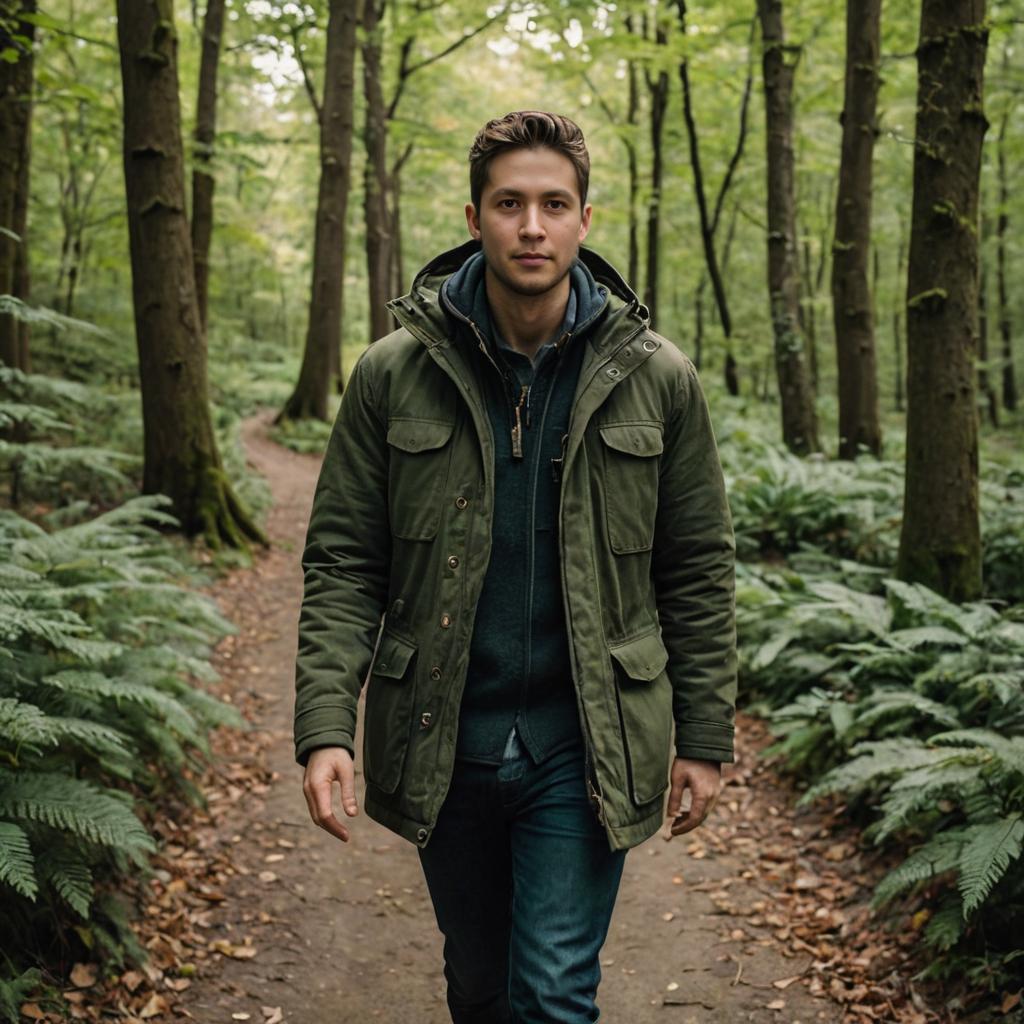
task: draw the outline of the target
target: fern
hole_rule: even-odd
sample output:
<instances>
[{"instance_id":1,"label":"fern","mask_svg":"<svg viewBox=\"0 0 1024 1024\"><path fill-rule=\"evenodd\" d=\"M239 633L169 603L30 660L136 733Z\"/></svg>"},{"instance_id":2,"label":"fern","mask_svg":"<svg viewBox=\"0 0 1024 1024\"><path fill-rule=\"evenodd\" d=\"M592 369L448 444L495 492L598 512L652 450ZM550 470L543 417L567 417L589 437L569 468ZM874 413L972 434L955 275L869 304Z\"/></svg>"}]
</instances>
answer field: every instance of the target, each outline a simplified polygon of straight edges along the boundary
<instances>
[{"instance_id":1,"label":"fern","mask_svg":"<svg viewBox=\"0 0 1024 1024\"><path fill-rule=\"evenodd\" d=\"M155 844L131 810L128 802L120 793L62 773L37 771L21 775L0 769L0 817L41 824L111 850L121 852L137 863L143 863L143 854L155 851Z\"/></svg>"},{"instance_id":2,"label":"fern","mask_svg":"<svg viewBox=\"0 0 1024 1024\"><path fill-rule=\"evenodd\" d=\"M51 845L40 851L38 859L39 872L61 899L84 919L88 918L94 892L92 871L83 851L71 845Z\"/></svg>"},{"instance_id":3,"label":"fern","mask_svg":"<svg viewBox=\"0 0 1024 1024\"><path fill-rule=\"evenodd\" d=\"M42 973L36 968L29 968L21 974L8 980L0 978L0 1013L11 1024L18 1024L21 1019L20 1008L30 994L38 987L42 980Z\"/></svg>"},{"instance_id":4,"label":"fern","mask_svg":"<svg viewBox=\"0 0 1024 1024\"><path fill-rule=\"evenodd\" d=\"M9 886L21 895L29 899L34 899L38 891L38 887L28 835L22 827L11 822L0 821L0 882Z\"/></svg>"},{"instance_id":5,"label":"fern","mask_svg":"<svg viewBox=\"0 0 1024 1024\"><path fill-rule=\"evenodd\" d=\"M963 913L965 918L982 904L994 886L1003 876L1012 862L1020 857L1024 843L1024 818L1018 813L998 821L973 825L964 831L965 840L959 859L959 888L963 901Z\"/></svg>"}]
</instances>

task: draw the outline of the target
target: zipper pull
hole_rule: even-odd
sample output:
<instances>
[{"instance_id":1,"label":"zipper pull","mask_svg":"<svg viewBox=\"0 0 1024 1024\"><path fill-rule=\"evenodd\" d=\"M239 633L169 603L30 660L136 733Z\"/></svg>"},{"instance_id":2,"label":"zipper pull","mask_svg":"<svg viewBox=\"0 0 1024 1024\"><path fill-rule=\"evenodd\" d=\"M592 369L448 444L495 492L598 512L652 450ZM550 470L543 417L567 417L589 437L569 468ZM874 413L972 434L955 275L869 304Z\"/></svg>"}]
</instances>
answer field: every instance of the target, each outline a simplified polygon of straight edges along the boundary
<instances>
[{"instance_id":1,"label":"zipper pull","mask_svg":"<svg viewBox=\"0 0 1024 1024\"><path fill-rule=\"evenodd\" d=\"M512 456L516 459L523 459L522 432L522 424L521 413L525 399L529 390L528 386L522 385L519 400L515 408L515 423L512 429L511 435L512 441Z\"/></svg>"},{"instance_id":2,"label":"zipper pull","mask_svg":"<svg viewBox=\"0 0 1024 1024\"><path fill-rule=\"evenodd\" d=\"M525 417L526 428L529 429L531 425L530 404L530 400L532 389L532 384L526 387L526 419Z\"/></svg>"}]
</instances>

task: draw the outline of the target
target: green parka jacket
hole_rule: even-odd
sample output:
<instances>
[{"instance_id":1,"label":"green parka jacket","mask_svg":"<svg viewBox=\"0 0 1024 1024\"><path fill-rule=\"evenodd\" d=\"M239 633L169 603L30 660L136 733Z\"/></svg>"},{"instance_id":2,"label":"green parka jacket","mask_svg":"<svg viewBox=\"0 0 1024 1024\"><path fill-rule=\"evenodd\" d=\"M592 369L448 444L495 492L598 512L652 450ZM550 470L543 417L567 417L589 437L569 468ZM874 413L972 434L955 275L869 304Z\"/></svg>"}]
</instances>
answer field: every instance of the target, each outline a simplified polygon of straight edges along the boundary
<instances>
[{"instance_id":1,"label":"green parka jacket","mask_svg":"<svg viewBox=\"0 0 1024 1024\"><path fill-rule=\"evenodd\" d=\"M388 304L401 328L370 346L354 367L328 444L313 504L304 557L305 589L299 624L295 716L296 759L302 764L316 746L343 746L354 751L358 697L366 680L362 767L366 783L365 809L371 817L420 846L427 845L450 783L475 610L491 554L494 451L492 430L468 354L439 303L438 288L478 244L469 243L436 259L417 276L409 294ZM572 667L593 804L613 848L629 848L658 831L674 740L676 755L731 762L735 692L734 544L719 459L704 397L692 362L649 328L647 312L612 267L585 248L579 256L610 296L597 325L581 341L586 347L564 451L559 519L562 586Z\"/></svg>"}]
</instances>

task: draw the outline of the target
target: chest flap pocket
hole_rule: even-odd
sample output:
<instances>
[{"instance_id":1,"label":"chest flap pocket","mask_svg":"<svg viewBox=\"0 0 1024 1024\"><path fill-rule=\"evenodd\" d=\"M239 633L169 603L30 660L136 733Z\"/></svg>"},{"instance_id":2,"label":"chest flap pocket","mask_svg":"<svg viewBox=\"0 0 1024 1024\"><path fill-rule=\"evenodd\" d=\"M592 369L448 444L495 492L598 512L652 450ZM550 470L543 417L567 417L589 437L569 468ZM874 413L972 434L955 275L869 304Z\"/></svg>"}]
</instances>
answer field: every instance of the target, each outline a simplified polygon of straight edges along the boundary
<instances>
[{"instance_id":1,"label":"chest flap pocket","mask_svg":"<svg viewBox=\"0 0 1024 1024\"><path fill-rule=\"evenodd\" d=\"M390 456L389 467L388 505L391 530L395 536L410 540L429 540L436 536L450 463L454 422L406 417L389 419L387 438Z\"/></svg>"},{"instance_id":2,"label":"chest flap pocket","mask_svg":"<svg viewBox=\"0 0 1024 1024\"><path fill-rule=\"evenodd\" d=\"M660 458L664 445L661 425L653 423L618 423L599 426L602 441L607 529L611 549L617 554L628 554L648 550L652 547L657 506Z\"/></svg>"}]
</instances>

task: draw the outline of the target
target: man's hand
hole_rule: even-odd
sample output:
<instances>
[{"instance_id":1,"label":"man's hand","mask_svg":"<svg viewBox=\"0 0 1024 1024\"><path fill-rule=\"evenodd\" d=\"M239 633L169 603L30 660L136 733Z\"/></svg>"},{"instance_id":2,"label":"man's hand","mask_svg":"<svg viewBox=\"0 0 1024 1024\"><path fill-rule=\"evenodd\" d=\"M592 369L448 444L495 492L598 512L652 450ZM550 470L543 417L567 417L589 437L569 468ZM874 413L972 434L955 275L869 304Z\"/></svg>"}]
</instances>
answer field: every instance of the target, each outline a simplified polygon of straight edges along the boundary
<instances>
[{"instance_id":1,"label":"man's hand","mask_svg":"<svg viewBox=\"0 0 1024 1024\"><path fill-rule=\"evenodd\" d=\"M342 747L323 747L314 750L307 761L303 783L303 791L312 820L332 835L346 843L349 839L349 830L336 818L332 808L333 785L336 781L340 785L342 806L347 816L353 817L359 814L355 792L353 759L348 750Z\"/></svg>"},{"instance_id":2,"label":"man's hand","mask_svg":"<svg viewBox=\"0 0 1024 1024\"><path fill-rule=\"evenodd\" d=\"M671 786L666 815L672 820L669 832L663 834L666 841L675 836L689 832L702 824L714 806L721 789L721 765L714 761L681 758L676 757L671 768ZM683 792L688 789L690 793L690 804L685 812L681 810Z\"/></svg>"}]
</instances>

